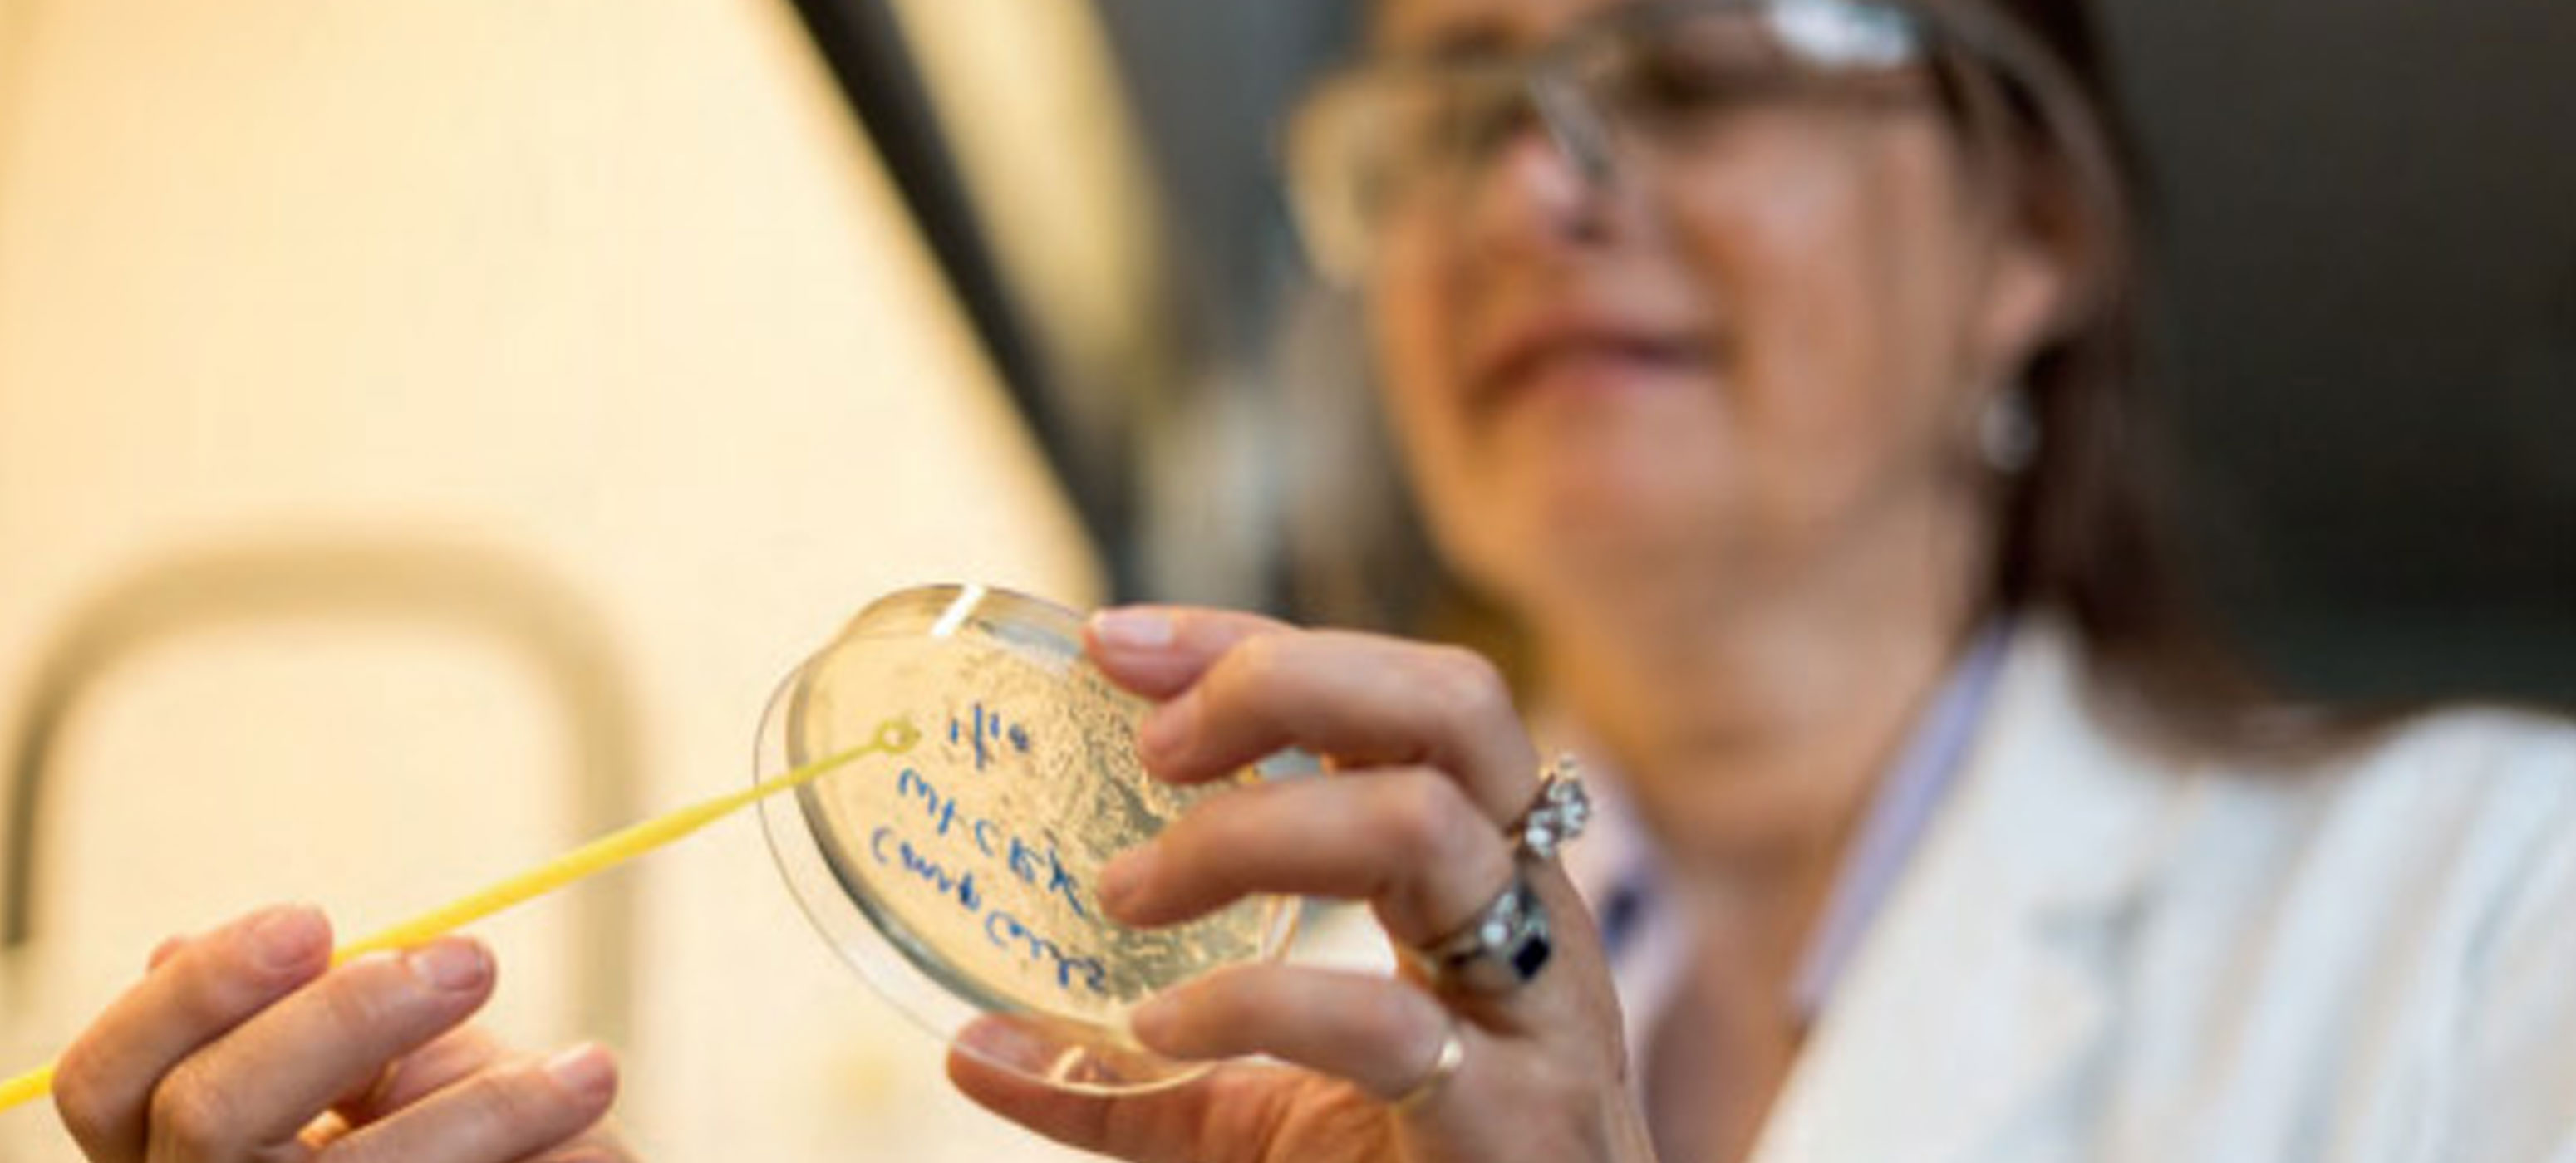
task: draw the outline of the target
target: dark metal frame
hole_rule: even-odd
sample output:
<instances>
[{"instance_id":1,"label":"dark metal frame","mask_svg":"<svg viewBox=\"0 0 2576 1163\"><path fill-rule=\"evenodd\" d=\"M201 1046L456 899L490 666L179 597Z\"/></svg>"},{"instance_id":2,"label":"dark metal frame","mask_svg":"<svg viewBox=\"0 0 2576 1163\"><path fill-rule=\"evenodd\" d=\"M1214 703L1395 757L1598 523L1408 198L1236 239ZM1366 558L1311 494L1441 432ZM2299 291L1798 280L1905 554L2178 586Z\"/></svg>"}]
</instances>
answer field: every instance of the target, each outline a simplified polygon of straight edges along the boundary
<instances>
[{"instance_id":1,"label":"dark metal frame","mask_svg":"<svg viewBox=\"0 0 2576 1163\"><path fill-rule=\"evenodd\" d=\"M0 835L0 960L25 948L36 936L48 808L59 748L87 698L133 658L210 628L316 622L428 627L462 632L527 661L565 717L575 747L572 817L576 836L599 834L637 817L640 716L609 630L579 595L515 557L472 545L363 536L276 542L194 553L166 560L104 587L66 620L61 634L38 656L21 735L0 774L8 810L6 835ZM571 902L576 1027L617 1042L630 1030L639 899L631 878L608 878Z\"/></svg>"},{"instance_id":2,"label":"dark metal frame","mask_svg":"<svg viewBox=\"0 0 2576 1163\"><path fill-rule=\"evenodd\" d=\"M969 197L968 187L949 149L898 19L885 0L790 0L877 153L1015 405L1036 438L1053 472L1070 494L1086 532L1110 570L1114 594L1134 594L1131 555L1124 551L1133 501L1121 466L1084 464L1060 401L1066 384L1046 358Z\"/></svg>"}]
</instances>

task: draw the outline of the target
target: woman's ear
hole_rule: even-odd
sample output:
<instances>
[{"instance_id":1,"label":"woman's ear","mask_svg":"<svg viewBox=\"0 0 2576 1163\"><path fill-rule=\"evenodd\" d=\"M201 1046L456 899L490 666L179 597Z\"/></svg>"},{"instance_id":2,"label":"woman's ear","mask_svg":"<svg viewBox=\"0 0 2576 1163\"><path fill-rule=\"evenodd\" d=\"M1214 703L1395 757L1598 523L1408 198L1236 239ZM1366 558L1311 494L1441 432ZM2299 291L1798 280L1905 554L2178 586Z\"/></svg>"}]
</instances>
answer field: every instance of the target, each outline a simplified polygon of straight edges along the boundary
<instances>
[{"instance_id":1,"label":"woman's ear","mask_svg":"<svg viewBox=\"0 0 2576 1163\"><path fill-rule=\"evenodd\" d=\"M2097 310L2103 289L2111 284L2109 265L2114 261L2105 223L2077 190L2078 181L2065 160L2016 150L2010 173L1996 185L1995 258L1988 272L1976 337L1991 369L2006 376L2027 364L2037 352L2081 326Z\"/></svg>"}]
</instances>

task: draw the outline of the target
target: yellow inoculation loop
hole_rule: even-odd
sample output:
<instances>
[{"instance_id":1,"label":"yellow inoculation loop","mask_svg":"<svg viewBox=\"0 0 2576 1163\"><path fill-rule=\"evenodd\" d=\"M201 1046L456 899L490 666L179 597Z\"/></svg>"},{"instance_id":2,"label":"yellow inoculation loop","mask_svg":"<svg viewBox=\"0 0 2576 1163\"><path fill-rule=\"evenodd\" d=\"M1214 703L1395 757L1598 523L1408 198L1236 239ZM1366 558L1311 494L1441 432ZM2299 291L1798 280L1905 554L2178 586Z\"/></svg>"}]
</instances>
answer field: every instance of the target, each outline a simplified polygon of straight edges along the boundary
<instances>
[{"instance_id":1,"label":"yellow inoculation loop","mask_svg":"<svg viewBox=\"0 0 2576 1163\"><path fill-rule=\"evenodd\" d=\"M764 798L803 785L864 756L905 754L919 741L920 732L906 719L889 719L880 723L867 743L816 760L743 790L706 800L612 833L472 894L337 949L331 958L334 965L374 952L416 946L475 921L583 879L671 843ZM6 1110L50 1093L55 1067L47 1065L0 1082L0 1110Z\"/></svg>"}]
</instances>

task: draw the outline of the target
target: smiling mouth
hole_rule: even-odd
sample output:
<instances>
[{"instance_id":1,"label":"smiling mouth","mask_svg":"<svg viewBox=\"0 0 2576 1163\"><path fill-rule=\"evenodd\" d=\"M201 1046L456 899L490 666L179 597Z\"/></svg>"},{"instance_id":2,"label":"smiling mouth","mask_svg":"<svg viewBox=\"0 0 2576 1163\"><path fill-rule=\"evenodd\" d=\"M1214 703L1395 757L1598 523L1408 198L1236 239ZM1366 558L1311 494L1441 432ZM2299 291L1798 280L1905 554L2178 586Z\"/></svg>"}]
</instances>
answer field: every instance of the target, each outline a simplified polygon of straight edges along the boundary
<instances>
[{"instance_id":1,"label":"smiling mouth","mask_svg":"<svg viewBox=\"0 0 2576 1163\"><path fill-rule=\"evenodd\" d=\"M1706 375L1715 362L1711 344L1694 338L1598 334L1556 338L1520 345L1489 364L1475 379L1470 401L1477 411L1487 412L1535 395L1560 392L1601 393L1668 385L1678 377Z\"/></svg>"}]
</instances>

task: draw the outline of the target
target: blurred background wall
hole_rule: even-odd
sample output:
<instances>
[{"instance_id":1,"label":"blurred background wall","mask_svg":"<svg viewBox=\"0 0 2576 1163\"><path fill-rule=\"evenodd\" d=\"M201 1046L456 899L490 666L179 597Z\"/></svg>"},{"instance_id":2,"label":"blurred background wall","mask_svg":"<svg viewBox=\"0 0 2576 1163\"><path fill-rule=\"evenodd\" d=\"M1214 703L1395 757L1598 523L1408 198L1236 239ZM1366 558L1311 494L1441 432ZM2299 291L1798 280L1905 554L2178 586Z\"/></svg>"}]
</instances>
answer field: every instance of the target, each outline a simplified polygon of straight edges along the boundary
<instances>
[{"instance_id":1,"label":"blurred background wall","mask_svg":"<svg viewBox=\"0 0 2576 1163\"><path fill-rule=\"evenodd\" d=\"M916 581L978 577L1081 601L1137 593L1342 617L1350 603L1291 568L1303 538L1388 516L1321 415L1368 406L1347 307L1304 273L1273 185L1271 127L1304 76L1347 49L1351 4L1237 0L253 0L183 7L122 0L0 0L0 743L33 803L0 796L0 888L26 931L0 951L0 1051L33 1062L116 990L156 940L272 898L313 898L363 929L631 816L747 778L751 731L772 683L868 596ZM2238 634L2274 667L2324 694L2576 697L2576 141L2576 8L2511 0L2108 0L2111 37L2149 149L2162 226L2164 364L2205 584ZM533 1044L608 1030L628 1053L627 1119L658 1158L1061 1158L949 1095L932 1045L881 1007L806 929L745 820L489 928L505 959L499 1022ZM0 1120L0 1160L66 1158L46 1118Z\"/></svg>"},{"instance_id":2,"label":"blurred background wall","mask_svg":"<svg viewBox=\"0 0 2576 1163\"><path fill-rule=\"evenodd\" d=\"M313 899L351 929L383 924L642 813L747 781L756 721L773 684L870 596L922 580L978 578L1091 601L1100 573L1069 506L792 8L759 0L255 0L176 6L124 0L0 0L0 728L17 756L47 726L28 940L0 964L0 1036L11 1068L37 1060L131 978L156 941L270 899ZM627 1119L652 1158L987 1160L1027 1136L964 1110L939 1077L937 1047L877 1003L797 914L749 818L489 926L505 967L497 1022L537 1046L607 1031L628 1054ZM0 1158L71 1158L41 1108L0 1118Z\"/></svg>"},{"instance_id":3,"label":"blurred background wall","mask_svg":"<svg viewBox=\"0 0 2576 1163\"><path fill-rule=\"evenodd\" d=\"M2576 326L2576 24L2576 6L2519 0L2197 3L2115 0L2106 7L2161 201L2166 367L2192 521L2209 587L2242 634L2280 669L2325 692L2370 696L2501 692L2576 704Z\"/></svg>"}]
</instances>

